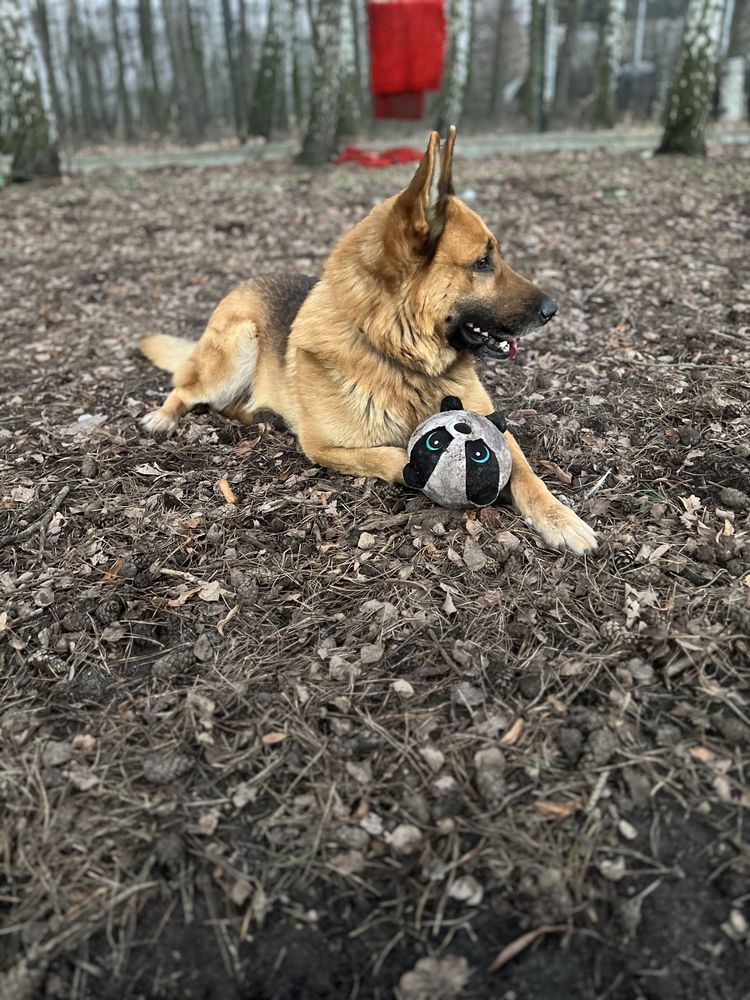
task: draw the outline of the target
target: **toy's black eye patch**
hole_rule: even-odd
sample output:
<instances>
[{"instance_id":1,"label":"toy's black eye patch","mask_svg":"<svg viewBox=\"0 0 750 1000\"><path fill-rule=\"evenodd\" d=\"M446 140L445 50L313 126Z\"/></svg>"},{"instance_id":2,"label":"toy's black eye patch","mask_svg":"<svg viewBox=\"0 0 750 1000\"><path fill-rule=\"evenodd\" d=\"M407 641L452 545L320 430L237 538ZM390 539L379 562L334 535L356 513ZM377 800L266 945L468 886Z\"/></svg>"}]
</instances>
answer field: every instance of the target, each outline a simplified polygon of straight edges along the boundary
<instances>
[{"instance_id":1,"label":"toy's black eye patch","mask_svg":"<svg viewBox=\"0 0 750 1000\"><path fill-rule=\"evenodd\" d=\"M446 428L438 428L427 435L425 441L425 447L430 452L437 452L444 451L449 445L453 438Z\"/></svg>"},{"instance_id":2,"label":"toy's black eye patch","mask_svg":"<svg viewBox=\"0 0 750 1000\"><path fill-rule=\"evenodd\" d=\"M419 439L411 450L409 463L404 468L403 475L406 485L416 489L423 489L433 471L437 466L443 454L453 440L453 435L444 427L439 427L426 433Z\"/></svg>"},{"instance_id":3,"label":"toy's black eye patch","mask_svg":"<svg viewBox=\"0 0 750 1000\"><path fill-rule=\"evenodd\" d=\"M476 441L470 443L467 447L467 453L470 460L477 464L484 464L488 462L491 456L490 448L482 441Z\"/></svg>"},{"instance_id":4,"label":"toy's black eye patch","mask_svg":"<svg viewBox=\"0 0 750 1000\"><path fill-rule=\"evenodd\" d=\"M467 459L466 474L466 493L469 501L479 505L485 505L492 502L497 498L500 489L499 476L499 464L496 456L482 439L466 442L465 449Z\"/></svg>"}]
</instances>

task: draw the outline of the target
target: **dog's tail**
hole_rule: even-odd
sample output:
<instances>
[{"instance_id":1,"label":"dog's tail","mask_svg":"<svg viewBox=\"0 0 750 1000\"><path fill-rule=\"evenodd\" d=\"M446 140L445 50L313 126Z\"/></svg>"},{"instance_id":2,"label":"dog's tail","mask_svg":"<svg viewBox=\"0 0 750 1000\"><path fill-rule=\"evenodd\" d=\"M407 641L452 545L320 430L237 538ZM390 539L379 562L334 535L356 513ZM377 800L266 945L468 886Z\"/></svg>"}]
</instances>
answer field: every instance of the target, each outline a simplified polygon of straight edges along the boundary
<instances>
[{"instance_id":1,"label":"dog's tail","mask_svg":"<svg viewBox=\"0 0 750 1000\"><path fill-rule=\"evenodd\" d=\"M197 342L171 335L154 334L141 339L137 345L139 349L155 366L173 374L189 358L196 346Z\"/></svg>"}]
</instances>

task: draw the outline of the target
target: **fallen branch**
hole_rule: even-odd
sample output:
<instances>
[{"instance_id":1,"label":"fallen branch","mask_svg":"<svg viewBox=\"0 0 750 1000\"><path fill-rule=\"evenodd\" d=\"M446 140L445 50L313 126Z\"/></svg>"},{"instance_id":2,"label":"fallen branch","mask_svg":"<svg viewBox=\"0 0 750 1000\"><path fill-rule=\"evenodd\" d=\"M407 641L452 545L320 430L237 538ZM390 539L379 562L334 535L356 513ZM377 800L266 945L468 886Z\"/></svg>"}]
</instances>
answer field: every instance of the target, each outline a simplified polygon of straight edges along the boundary
<instances>
[{"instance_id":1,"label":"fallen branch","mask_svg":"<svg viewBox=\"0 0 750 1000\"><path fill-rule=\"evenodd\" d=\"M70 491L70 486L64 486L53 500L52 504L42 517L25 528L20 531L6 536L0 539L0 548L13 544L24 541L47 527L59 509L63 501Z\"/></svg>"}]
</instances>

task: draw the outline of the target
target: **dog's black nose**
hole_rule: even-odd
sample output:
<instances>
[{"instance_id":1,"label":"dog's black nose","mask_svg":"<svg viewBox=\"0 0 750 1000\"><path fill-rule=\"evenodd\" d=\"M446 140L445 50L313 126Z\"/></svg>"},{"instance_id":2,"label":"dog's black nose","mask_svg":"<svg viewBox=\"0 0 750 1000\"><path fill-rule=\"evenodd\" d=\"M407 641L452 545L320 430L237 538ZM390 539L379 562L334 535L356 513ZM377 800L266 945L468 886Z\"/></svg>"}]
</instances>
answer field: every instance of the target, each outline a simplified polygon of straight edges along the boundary
<instances>
[{"instance_id":1,"label":"dog's black nose","mask_svg":"<svg viewBox=\"0 0 750 1000\"><path fill-rule=\"evenodd\" d=\"M558 306L554 299L545 296L539 308L539 313L543 324L545 324L551 320L558 310Z\"/></svg>"}]
</instances>

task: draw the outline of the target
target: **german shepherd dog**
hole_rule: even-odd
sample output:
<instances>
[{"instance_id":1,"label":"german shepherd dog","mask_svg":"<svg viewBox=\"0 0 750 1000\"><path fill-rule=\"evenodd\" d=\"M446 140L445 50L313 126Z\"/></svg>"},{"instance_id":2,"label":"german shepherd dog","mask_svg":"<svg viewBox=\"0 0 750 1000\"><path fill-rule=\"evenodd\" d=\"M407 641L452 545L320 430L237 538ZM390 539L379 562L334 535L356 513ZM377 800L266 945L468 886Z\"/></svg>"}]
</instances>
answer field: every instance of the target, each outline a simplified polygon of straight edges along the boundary
<instances>
[{"instance_id":1,"label":"german shepherd dog","mask_svg":"<svg viewBox=\"0 0 750 1000\"><path fill-rule=\"evenodd\" d=\"M350 475L375 477L402 484L408 438L421 421L439 411L443 397L458 396L466 409L488 414L495 409L475 370L476 355L483 350L505 360L515 357L519 338L547 323L558 309L555 302L501 259L498 241L478 215L454 194L451 173L456 130L452 126L442 149L438 133L432 132L427 149L408 188L375 207L331 252L319 281L305 276L270 275L251 279L230 292L218 305L198 343L165 334L141 339L139 349L156 365L174 374L173 389L162 406L142 419L151 432L171 432L184 414L198 404L208 404L232 418L250 424L259 410L272 410L286 421L309 461ZM506 432L512 458L510 490L514 506L548 545L582 554L596 549L595 533L573 511L556 499L533 472L513 436Z\"/></svg>"}]
</instances>

